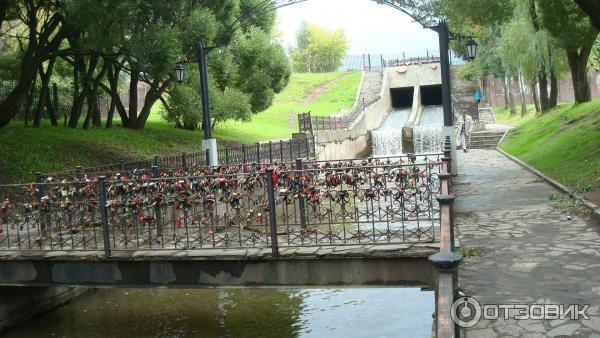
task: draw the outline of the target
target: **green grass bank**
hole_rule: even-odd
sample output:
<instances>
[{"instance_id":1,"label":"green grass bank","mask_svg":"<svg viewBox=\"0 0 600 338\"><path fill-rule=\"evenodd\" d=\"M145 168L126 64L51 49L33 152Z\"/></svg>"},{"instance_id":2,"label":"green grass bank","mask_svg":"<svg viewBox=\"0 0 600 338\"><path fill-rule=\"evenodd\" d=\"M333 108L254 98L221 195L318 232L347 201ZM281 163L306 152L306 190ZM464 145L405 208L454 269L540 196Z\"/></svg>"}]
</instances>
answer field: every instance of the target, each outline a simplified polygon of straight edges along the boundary
<instances>
[{"instance_id":1,"label":"green grass bank","mask_svg":"<svg viewBox=\"0 0 600 338\"><path fill-rule=\"evenodd\" d=\"M156 106L144 130L128 130L117 127L119 121L115 120L113 129L93 129L87 130L58 127L54 129L46 120L41 128L24 127L22 121L14 121L4 128L0 128L0 183L31 181L35 171L46 172L72 169L78 165L92 166L123 161L130 161L146 159L156 155L165 155L198 151L202 137L202 132L177 129L163 121ZM277 95L271 108L254 116L251 122L240 122L232 121L216 125L214 133L220 143L231 142L253 143L264 140L287 139L297 130L297 122L295 114L309 110L318 115L328 115L353 105L362 72L335 72L318 74L294 74L287 88Z\"/></svg>"},{"instance_id":2,"label":"green grass bank","mask_svg":"<svg viewBox=\"0 0 600 338\"><path fill-rule=\"evenodd\" d=\"M545 114L537 116L528 116L522 119L499 147L549 176L553 178L577 192L587 194L592 201L598 202L600 181L600 99L587 103L578 105L564 104Z\"/></svg>"}]
</instances>

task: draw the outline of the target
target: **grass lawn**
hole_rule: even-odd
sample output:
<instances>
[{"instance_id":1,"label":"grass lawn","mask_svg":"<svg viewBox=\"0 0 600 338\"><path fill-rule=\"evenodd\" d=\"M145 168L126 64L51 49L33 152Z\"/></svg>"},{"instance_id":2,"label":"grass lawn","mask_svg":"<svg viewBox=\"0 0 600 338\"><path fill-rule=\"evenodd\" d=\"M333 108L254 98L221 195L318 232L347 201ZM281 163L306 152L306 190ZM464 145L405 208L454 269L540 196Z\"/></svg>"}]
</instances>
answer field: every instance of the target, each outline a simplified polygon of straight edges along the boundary
<instances>
[{"instance_id":1,"label":"grass lawn","mask_svg":"<svg viewBox=\"0 0 600 338\"><path fill-rule=\"evenodd\" d=\"M535 118L530 118L521 122L519 126L513 130L508 138L501 144L501 148L576 191L581 192L596 192L600 185L600 99L587 103L578 105L564 104L545 114Z\"/></svg>"},{"instance_id":2,"label":"grass lawn","mask_svg":"<svg viewBox=\"0 0 600 338\"><path fill-rule=\"evenodd\" d=\"M77 165L90 166L126 161L147 159L155 155L166 155L198 151L202 138L202 132L177 129L163 121L156 105L143 131L129 130L114 127L110 129L93 129L87 130L58 127L54 129L46 120L41 128L24 127L22 121L14 121L4 128L0 128L0 183L32 181L34 171L47 172L74 169ZM216 125L215 136L221 140L232 140L249 143L272 139L289 138L297 129L296 113L305 111L307 104L321 115L331 114L343 108L352 107L362 72L346 73L337 72L320 74L294 74L290 83L284 91L276 96L274 104L270 109L255 116L251 122L243 123L234 121ZM304 104L305 98L312 95L319 87L338 79L329 90L315 96L311 103ZM290 128L290 114L294 114L294 128ZM116 119L114 125L120 122Z\"/></svg>"},{"instance_id":3,"label":"grass lawn","mask_svg":"<svg viewBox=\"0 0 600 338\"><path fill-rule=\"evenodd\" d=\"M510 109L500 108L494 108L494 112L496 117L497 123L512 125L520 125L536 117L535 105L527 105L527 113L525 116L521 116L520 104L517 108L517 116L510 116Z\"/></svg>"},{"instance_id":4,"label":"grass lawn","mask_svg":"<svg viewBox=\"0 0 600 338\"><path fill-rule=\"evenodd\" d=\"M296 114L309 111L316 115L331 115L345 108L351 108L354 102L362 74L361 72L337 72L317 74L313 73L299 74L294 74L289 84L284 91L277 95L272 106L265 111L255 115L250 122L228 121L217 125L214 130L214 135L219 139L251 143L267 140L286 139L291 138L292 133L297 132L297 118ZM310 96L322 86L336 79L339 79L330 88L319 95L311 102L305 102L306 98Z\"/></svg>"}]
</instances>

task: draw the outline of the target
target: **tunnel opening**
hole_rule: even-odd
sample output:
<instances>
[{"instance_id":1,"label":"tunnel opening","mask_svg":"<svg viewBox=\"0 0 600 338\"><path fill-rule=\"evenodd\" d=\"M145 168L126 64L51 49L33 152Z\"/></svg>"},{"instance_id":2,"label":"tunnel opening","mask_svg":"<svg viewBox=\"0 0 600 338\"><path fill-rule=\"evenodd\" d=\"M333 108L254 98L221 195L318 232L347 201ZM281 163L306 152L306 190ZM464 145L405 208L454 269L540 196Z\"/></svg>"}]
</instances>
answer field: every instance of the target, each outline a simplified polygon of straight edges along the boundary
<instances>
[{"instance_id":1,"label":"tunnel opening","mask_svg":"<svg viewBox=\"0 0 600 338\"><path fill-rule=\"evenodd\" d=\"M421 102L423 106L437 106L442 105L442 84L436 85L429 85L421 86L420 89Z\"/></svg>"},{"instance_id":2,"label":"tunnel opening","mask_svg":"<svg viewBox=\"0 0 600 338\"><path fill-rule=\"evenodd\" d=\"M413 104L414 91L414 87L410 86L412 87L390 88L392 103L392 108L411 108Z\"/></svg>"}]
</instances>

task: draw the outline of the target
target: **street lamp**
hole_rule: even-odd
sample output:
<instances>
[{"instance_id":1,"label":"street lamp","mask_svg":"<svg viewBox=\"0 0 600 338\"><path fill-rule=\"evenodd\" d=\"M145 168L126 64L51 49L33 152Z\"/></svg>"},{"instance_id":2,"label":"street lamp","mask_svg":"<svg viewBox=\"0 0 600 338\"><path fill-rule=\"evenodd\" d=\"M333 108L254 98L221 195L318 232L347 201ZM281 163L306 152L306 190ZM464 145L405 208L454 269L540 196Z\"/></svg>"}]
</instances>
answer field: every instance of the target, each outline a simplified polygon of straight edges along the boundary
<instances>
[{"instance_id":1,"label":"street lamp","mask_svg":"<svg viewBox=\"0 0 600 338\"><path fill-rule=\"evenodd\" d=\"M175 71L176 79L178 83L182 83L184 81L186 68L185 68L184 64L180 62L181 63L177 63Z\"/></svg>"},{"instance_id":2,"label":"street lamp","mask_svg":"<svg viewBox=\"0 0 600 338\"><path fill-rule=\"evenodd\" d=\"M308 0L260 0L254 7L249 10L249 15L238 17L227 29L223 39L219 40L215 46L210 47L206 46L203 40L199 40L196 56L200 73L200 95L202 99L203 125L204 138L202 142L203 151L208 152L209 165L214 166L218 166L218 162L217 143L212 134L211 113L208 90L208 78L207 55L215 48L226 46L229 42L225 41L232 36L234 32L241 28L247 19L254 19L259 15L284 7L298 3L303 2ZM185 68L182 64L177 64L176 69L176 77L178 82L182 82L184 78Z\"/></svg>"},{"instance_id":3,"label":"street lamp","mask_svg":"<svg viewBox=\"0 0 600 338\"><path fill-rule=\"evenodd\" d=\"M467 43L466 48L467 46L467 55L469 59L470 60L471 60L475 59L477 52L477 48L478 46L476 42L471 38Z\"/></svg>"}]
</instances>

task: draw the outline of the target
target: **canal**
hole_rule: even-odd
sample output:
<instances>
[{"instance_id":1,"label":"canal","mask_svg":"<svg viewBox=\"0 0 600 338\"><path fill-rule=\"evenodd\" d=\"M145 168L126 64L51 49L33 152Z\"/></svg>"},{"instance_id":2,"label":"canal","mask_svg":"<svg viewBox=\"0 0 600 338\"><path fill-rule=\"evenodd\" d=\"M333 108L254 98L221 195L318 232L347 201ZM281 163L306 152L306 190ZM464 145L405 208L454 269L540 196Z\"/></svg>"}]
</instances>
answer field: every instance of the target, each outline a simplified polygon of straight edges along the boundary
<instances>
[{"instance_id":1,"label":"canal","mask_svg":"<svg viewBox=\"0 0 600 338\"><path fill-rule=\"evenodd\" d=\"M280 289L265 288L261 289L100 289L72 303L37 317L1 334L0 338L83 337L89 338L102 337L165 337L169 338L192 337L342 337L346 338L389 337L431 337L432 317L434 311L434 293L416 288Z\"/></svg>"}]
</instances>

